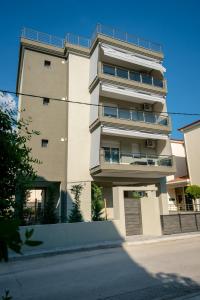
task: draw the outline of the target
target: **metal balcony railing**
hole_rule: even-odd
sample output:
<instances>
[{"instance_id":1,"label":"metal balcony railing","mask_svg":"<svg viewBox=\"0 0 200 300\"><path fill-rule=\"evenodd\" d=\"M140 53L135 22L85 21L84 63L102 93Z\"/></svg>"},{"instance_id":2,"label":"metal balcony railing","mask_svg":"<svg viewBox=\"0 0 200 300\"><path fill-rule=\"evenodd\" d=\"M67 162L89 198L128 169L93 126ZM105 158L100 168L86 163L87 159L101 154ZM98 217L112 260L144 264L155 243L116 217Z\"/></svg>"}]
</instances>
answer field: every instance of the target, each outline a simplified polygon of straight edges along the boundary
<instances>
[{"instance_id":1,"label":"metal balcony railing","mask_svg":"<svg viewBox=\"0 0 200 300\"><path fill-rule=\"evenodd\" d=\"M160 44L156 43L150 41L121 31L117 29L102 25L103 24L97 24L96 28L93 34L91 39L86 38L76 35L69 33L68 32L65 39L61 38L48 34L31 29L27 28L22 29L21 37L25 38L45 44L51 45L56 47L63 48L65 43L65 42L83 47L90 48L97 35L99 34L103 35L132 44L142 48L148 49L157 52L162 52L162 47Z\"/></svg>"},{"instance_id":2,"label":"metal balcony railing","mask_svg":"<svg viewBox=\"0 0 200 300\"><path fill-rule=\"evenodd\" d=\"M24 38L35 41L41 43L46 44L60 48L64 48L64 39L51 35L41 32L27 28L23 28L21 33L21 37Z\"/></svg>"},{"instance_id":3,"label":"metal balcony railing","mask_svg":"<svg viewBox=\"0 0 200 300\"><path fill-rule=\"evenodd\" d=\"M118 119L126 120L149 123L154 124L165 126L168 126L169 124L169 117L167 116L161 116L158 114L150 112L133 110L134 109L118 108L119 107L105 106L104 104L102 111L102 115L105 117L115 118Z\"/></svg>"},{"instance_id":4,"label":"metal balcony railing","mask_svg":"<svg viewBox=\"0 0 200 300\"><path fill-rule=\"evenodd\" d=\"M168 209L170 213L175 213L180 212L178 213L184 212L182 213L187 212L200 212L200 204L192 203L183 203L179 204L173 203L168 205Z\"/></svg>"},{"instance_id":5,"label":"metal balcony railing","mask_svg":"<svg viewBox=\"0 0 200 300\"><path fill-rule=\"evenodd\" d=\"M129 34L126 32L124 32L115 28L109 27L101 24L97 24L96 28L92 36L91 41L93 42L97 35L97 34L101 34L118 40L128 43L153 51L158 52L162 52L162 48L161 44L150 41L131 34Z\"/></svg>"},{"instance_id":6,"label":"metal balcony railing","mask_svg":"<svg viewBox=\"0 0 200 300\"><path fill-rule=\"evenodd\" d=\"M136 81L141 83L150 85L161 88L164 88L164 81L156 78L150 75L134 71L135 70L130 70L115 66L107 65L108 64L103 64L102 66L102 70L103 74L109 75L133 81Z\"/></svg>"},{"instance_id":7,"label":"metal balcony railing","mask_svg":"<svg viewBox=\"0 0 200 300\"><path fill-rule=\"evenodd\" d=\"M120 149L116 148L108 147L103 147L100 152L101 157L101 161L105 163L118 164L139 165L148 166L159 166L170 167L173 165L173 161L172 156L164 155L145 154L143 153L135 153L121 152Z\"/></svg>"},{"instance_id":8,"label":"metal balcony railing","mask_svg":"<svg viewBox=\"0 0 200 300\"><path fill-rule=\"evenodd\" d=\"M90 48L91 44L91 40L87 38L77 35L71 34L72 33L67 33L66 38L66 42L70 44L86 48Z\"/></svg>"}]
</instances>

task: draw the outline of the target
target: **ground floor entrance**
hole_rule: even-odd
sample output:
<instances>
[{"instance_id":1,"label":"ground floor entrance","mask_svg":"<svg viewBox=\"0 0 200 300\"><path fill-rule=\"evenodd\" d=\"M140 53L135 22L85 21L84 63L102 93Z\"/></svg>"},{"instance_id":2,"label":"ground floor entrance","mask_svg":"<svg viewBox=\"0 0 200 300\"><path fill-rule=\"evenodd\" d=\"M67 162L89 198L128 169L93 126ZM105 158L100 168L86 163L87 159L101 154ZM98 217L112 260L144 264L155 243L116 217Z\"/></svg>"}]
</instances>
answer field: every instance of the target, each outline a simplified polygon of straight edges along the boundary
<instances>
[{"instance_id":1,"label":"ground floor entrance","mask_svg":"<svg viewBox=\"0 0 200 300\"><path fill-rule=\"evenodd\" d=\"M136 235L141 235L142 233L142 229L141 210L141 204L140 199L128 198L127 199L125 196L124 201L125 218L126 234L127 236Z\"/></svg>"}]
</instances>

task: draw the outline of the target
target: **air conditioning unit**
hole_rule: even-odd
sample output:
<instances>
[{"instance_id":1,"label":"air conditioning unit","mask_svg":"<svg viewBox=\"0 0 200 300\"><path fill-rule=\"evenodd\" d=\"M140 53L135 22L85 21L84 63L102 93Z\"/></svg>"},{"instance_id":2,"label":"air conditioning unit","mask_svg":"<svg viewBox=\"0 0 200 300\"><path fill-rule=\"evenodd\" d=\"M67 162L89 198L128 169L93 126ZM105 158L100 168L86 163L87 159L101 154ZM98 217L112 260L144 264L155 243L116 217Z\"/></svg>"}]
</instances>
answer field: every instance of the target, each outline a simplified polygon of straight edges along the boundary
<instances>
[{"instance_id":1,"label":"air conditioning unit","mask_svg":"<svg viewBox=\"0 0 200 300\"><path fill-rule=\"evenodd\" d=\"M147 140L146 141L146 147L149 148L155 148L156 146L156 141L154 140L149 139Z\"/></svg>"},{"instance_id":2,"label":"air conditioning unit","mask_svg":"<svg viewBox=\"0 0 200 300\"><path fill-rule=\"evenodd\" d=\"M151 104L144 104L143 107L144 111L152 112L153 108Z\"/></svg>"}]
</instances>

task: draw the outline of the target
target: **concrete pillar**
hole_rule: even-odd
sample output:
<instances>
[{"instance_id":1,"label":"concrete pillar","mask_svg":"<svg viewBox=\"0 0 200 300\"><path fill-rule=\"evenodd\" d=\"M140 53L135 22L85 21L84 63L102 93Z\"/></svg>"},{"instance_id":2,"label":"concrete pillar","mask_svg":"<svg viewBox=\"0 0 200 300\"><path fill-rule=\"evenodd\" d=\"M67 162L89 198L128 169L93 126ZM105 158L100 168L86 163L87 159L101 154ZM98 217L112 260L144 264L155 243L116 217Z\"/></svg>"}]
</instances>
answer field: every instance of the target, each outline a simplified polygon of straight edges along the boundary
<instances>
[{"instance_id":1,"label":"concrete pillar","mask_svg":"<svg viewBox=\"0 0 200 300\"><path fill-rule=\"evenodd\" d=\"M162 235L161 223L160 216L160 209L159 200L156 196L155 191L148 191L147 194L149 196L141 198L141 207L142 225L143 235L149 235L158 236Z\"/></svg>"},{"instance_id":2,"label":"concrete pillar","mask_svg":"<svg viewBox=\"0 0 200 300\"><path fill-rule=\"evenodd\" d=\"M160 214L163 215L169 214L168 205L167 190L166 181L166 177L164 177L160 179L159 187L158 190L159 198L160 210Z\"/></svg>"},{"instance_id":3,"label":"concrete pillar","mask_svg":"<svg viewBox=\"0 0 200 300\"><path fill-rule=\"evenodd\" d=\"M122 187L113 187L113 212L114 220L119 220L119 230L122 237L125 237L126 235L125 218L124 201L124 188Z\"/></svg>"}]
</instances>

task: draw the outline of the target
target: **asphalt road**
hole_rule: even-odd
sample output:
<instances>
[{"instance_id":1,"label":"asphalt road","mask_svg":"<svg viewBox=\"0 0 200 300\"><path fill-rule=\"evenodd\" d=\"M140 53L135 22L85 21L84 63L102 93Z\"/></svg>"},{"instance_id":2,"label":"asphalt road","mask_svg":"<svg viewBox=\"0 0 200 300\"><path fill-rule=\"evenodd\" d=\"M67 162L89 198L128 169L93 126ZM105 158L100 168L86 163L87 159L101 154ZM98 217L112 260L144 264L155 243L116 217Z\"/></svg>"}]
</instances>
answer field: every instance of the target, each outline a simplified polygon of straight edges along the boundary
<instances>
[{"instance_id":1,"label":"asphalt road","mask_svg":"<svg viewBox=\"0 0 200 300\"><path fill-rule=\"evenodd\" d=\"M129 299L133 300L150 299L174 299L179 296L186 295L200 290L200 237L190 239L150 244L130 246L126 249L118 248L52 256L12 262L0 264L0 295L2 295L5 288L9 289L14 300L45 299L51 300L106 299Z\"/></svg>"}]
</instances>

